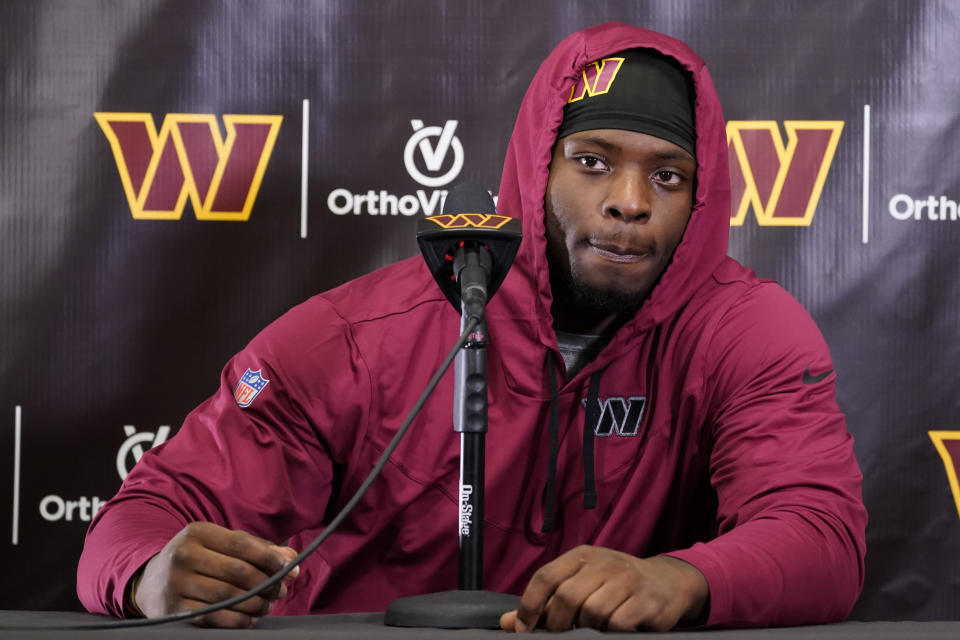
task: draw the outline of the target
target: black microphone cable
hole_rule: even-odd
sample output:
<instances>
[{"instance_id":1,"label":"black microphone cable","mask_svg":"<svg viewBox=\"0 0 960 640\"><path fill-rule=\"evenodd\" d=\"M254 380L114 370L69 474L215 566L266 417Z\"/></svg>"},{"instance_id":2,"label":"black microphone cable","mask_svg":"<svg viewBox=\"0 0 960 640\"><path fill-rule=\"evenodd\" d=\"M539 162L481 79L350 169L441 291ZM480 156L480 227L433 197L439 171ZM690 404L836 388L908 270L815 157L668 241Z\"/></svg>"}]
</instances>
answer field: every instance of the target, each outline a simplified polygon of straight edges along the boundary
<instances>
[{"instance_id":1,"label":"black microphone cable","mask_svg":"<svg viewBox=\"0 0 960 640\"><path fill-rule=\"evenodd\" d=\"M78 625L0 626L0 630L96 630L143 627L182 621L231 607L263 592L280 581L322 544L327 537L332 534L357 504L378 476L419 412L460 350L466 344L479 321L476 317L471 317L451 350L418 399L405 420L364 481L349 501L324 530L288 564L255 587L234 597L196 609L180 612L159 617L116 620Z\"/></svg>"}]
</instances>

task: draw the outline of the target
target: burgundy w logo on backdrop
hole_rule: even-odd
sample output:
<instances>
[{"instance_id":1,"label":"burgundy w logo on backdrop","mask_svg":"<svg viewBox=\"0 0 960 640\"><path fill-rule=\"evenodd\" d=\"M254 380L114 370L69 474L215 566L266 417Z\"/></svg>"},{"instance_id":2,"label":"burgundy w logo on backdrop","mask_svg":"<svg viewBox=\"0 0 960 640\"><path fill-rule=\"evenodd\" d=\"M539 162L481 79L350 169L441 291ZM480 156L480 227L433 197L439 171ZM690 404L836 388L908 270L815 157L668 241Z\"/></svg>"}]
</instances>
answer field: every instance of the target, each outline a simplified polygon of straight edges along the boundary
<instances>
[{"instance_id":1,"label":"burgundy w logo on backdrop","mask_svg":"<svg viewBox=\"0 0 960 640\"><path fill-rule=\"evenodd\" d=\"M748 210L753 210L758 226L809 226L812 222L838 143L844 125L844 121L783 121L787 141L782 138L777 121L729 121L726 126L732 190L731 213L731 225L738 226L744 223Z\"/></svg>"},{"instance_id":2,"label":"burgundy w logo on backdrop","mask_svg":"<svg viewBox=\"0 0 960 640\"><path fill-rule=\"evenodd\" d=\"M109 141L133 217L137 219L180 219L187 199L191 201L196 218L202 220L248 221L282 121L281 115L223 115L226 137L222 136L214 114L167 114L158 134L151 113L97 113L93 115Z\"/></svg>"},{"instance_id":3,"label":"burgundy w logo on backdrop","mask_svg":"<svg viewBox=\"0 0 960 640\"><path fill-rule=\"evenodd\" d=\"M958 470L960 470L960 431L938 430L932 430L928 433L942 459L946 472L949 484L959 516L960 514L960 481L958 481Z\"/></svg>"}]
</instances>

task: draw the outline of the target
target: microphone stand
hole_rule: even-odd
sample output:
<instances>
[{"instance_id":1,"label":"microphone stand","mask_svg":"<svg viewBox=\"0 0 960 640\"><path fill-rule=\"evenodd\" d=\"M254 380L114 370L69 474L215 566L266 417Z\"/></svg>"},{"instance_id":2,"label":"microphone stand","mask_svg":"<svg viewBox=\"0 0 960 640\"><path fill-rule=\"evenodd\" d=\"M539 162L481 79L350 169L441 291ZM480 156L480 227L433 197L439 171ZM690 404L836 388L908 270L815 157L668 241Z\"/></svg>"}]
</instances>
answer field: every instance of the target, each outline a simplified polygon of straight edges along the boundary
<instances>
[{"instance_id":1,"label":"microphone stand","mask_svg":"<svg viewBox=\"0 0 960 640\"><path fill-rule=\"evenodd\" d=\"M487 429L487 371L486 352L487 346L486 321L482 319L455 360L454 431L461 435L459 502L459 575L458 588L462 590L482 590L485 457L485 437ZM468 317L464 314L461 319L461 332L465 329Z\"/></svg>"},{"instance_id":2,"label":"microphone stand","mask_svg":"<svg viewBox=\"0 0 960 640\"><path fill-rule=\"evenodd\" d=\"M391 603L386 610L384 623L389 626L499 629L499 618L504 612L517 608L519 597L482 589L485 461L485 435L487 431L487 348L489 339L486 329L485 310L486 292L478 306L477 298L468 293L466 284L462 284L461 333L465 328L470 318L478 315L481 319L455 361L454 428L461 436L458 531L459 535L458 589L398 599ZM475 246L465 250L465 269L478 268L483 260Z\"/></svg>"}]
</instances>

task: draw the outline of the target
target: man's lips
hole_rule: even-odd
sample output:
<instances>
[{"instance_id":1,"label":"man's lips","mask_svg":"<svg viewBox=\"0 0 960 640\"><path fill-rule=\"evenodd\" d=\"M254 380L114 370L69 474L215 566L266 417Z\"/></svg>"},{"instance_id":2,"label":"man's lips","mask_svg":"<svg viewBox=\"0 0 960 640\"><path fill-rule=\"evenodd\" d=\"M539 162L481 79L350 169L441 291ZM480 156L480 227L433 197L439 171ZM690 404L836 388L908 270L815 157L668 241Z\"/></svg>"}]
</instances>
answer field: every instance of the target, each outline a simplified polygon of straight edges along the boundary
<instances>
[{"instance_id":1,"label":"man's lips","mask_svg":"<svg viewBox=\"0 0 960 640\"><path fill-rule=\"evenodd\" d=\"M629 263L638 262L648 257L652 251L647 247L593 241L587 242L587 247L590 252L608 261L622 263Z\"/></svg>"}]
</instances>

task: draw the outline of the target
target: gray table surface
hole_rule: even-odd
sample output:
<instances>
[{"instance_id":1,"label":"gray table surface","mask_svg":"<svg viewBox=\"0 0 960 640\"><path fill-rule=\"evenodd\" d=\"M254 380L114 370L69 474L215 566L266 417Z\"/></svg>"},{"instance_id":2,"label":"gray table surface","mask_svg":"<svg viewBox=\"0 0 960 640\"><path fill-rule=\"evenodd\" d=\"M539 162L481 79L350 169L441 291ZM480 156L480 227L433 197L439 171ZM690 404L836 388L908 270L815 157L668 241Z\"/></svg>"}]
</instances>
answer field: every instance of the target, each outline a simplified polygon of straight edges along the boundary
<instances>
[{"instance_id":1,"label":"gray table surface","mask_svg":"<svg viewBox=\"0 0 960 640\"><path fill-rule=\"evenodd\" d=\"M12 611L0 611L0 638L7 640L49 638L89 640L103 638L202 638L224 640L262 638L385 638L391 640L410 640L424 638L455 638L462 640L505 635L502 631L476 630L455 630L387 627L382 624L383 613L371 613L262 618L255 629L245 630L202 629L183 622L161 626L130 629L71 630L25 629L21 627L82 625L110 620L101 616L71 612ZM960 621L859 622L849 621L837 624L764 629L684 631L670 633L671 640L718 640L736 638L751 640L847 639L858 640L878 638L893 639L960 638ZM562 634L562 638L594 638L609 634L587 629L577 629ZM614 637L623 638L649 635L617 633Z\"/></svg>"}]
</instances>

